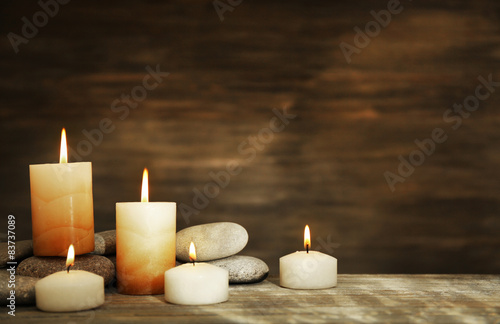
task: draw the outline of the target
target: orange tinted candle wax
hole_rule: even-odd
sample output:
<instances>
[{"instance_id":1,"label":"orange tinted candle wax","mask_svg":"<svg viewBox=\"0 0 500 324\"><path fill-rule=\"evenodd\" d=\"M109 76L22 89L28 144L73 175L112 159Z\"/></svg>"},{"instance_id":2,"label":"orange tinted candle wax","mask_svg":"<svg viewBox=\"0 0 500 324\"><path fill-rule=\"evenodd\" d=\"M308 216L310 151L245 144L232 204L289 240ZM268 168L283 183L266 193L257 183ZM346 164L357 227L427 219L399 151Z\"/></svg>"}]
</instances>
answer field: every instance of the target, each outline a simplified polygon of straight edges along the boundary
<instances>
[{"instance_id":1,"label":"orange tinted candle wax","mask_svg":"<svg viewBox=\"0 0 500 324\"><path fill-rule=\"evenodd\" d=\"M149 202L147 191L147 170L144 169L142 197L141 202L128 202L116 203L116 230L117 240L116 244L117 280L118 293L137 295L164 294L164 272L175 266L176 234L176 202Z\"/></svg>"},{"instance_id":2,"label":"orange tinted candle wax","mask_svg":"<svg viewBox=\"0 0 500 324\"><path fill-rule=\"evenodd\" d=\"M30 165L30 175L31 197L33 244L34 256L66 256L69 244L73 244L77 255L88 253L94 251L94 230L92 184L92 167L90 162L67 163L65 131L63 128L61 147L61 154L60 163Z\"/></svg>"}]
</instances>

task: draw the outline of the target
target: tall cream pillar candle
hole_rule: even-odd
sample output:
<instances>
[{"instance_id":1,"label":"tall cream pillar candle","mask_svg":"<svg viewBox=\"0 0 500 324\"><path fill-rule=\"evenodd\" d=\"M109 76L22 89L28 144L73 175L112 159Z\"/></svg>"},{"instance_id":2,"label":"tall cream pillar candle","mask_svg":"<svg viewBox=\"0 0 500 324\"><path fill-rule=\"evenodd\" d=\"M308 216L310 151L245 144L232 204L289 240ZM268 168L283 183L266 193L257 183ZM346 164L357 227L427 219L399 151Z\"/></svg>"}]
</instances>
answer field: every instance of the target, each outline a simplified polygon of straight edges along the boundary
<instances>
[{"instance_id":1,"label":"tall cream pillar candle","mask_svg":"<svg viewBox=\"0 0 500 324\"><path fill-rule=\"evenodd\" d=\"M30 179L33 241L34 256L66 256L69 244L73 244L77 255L88 253L94 251L94 230L92 184L92 167L91 162L67 163L67 156L66 133L63 128L61 138L61 144L60 163L30 165Z\"/></svg>"},{"instance_id":2,"label":"tall cream pillar candle","mask_svg":"<svg viewBox=\"0 0 500 324\"><path fill-rule=\"evenodd\" d=\"M138 295L159 294L164 293L164 272L175 266L176 226L176 202L148 202L148 173L146 168L143 175L142 195L141 202L125 202L116 204L116 227L117 241L116 252L118 293Z\"/></svg>"}]
</instances>

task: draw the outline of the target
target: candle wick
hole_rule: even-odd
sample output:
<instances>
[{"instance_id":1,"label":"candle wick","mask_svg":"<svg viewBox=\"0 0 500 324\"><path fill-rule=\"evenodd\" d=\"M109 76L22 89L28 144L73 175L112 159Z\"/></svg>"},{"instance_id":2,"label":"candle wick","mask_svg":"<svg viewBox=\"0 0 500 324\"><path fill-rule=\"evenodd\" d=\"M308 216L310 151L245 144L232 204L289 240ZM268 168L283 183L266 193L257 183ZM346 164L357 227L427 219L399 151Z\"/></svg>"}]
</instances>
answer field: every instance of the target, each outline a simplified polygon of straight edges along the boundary
<instances>
[{"instance_id":1,"label":"candle wick","mask_svg":"<svg viewBox=\"0 0 500 324\"><path fill-rule=\"evenodd\" d=\"M309 253L309 246L310 245L306 244L306 253Z\"/></svg>"},{"instance_id":2,"label":"candle wick","mask_svg":"<svg viewBox=\"0 0 500 324\"><path fill-rule=\"evenodd\" d=\"M67 273L69 273L69 272L71 265L72 264L68 265L67 269Z\"/></svg>"}]
</instances>

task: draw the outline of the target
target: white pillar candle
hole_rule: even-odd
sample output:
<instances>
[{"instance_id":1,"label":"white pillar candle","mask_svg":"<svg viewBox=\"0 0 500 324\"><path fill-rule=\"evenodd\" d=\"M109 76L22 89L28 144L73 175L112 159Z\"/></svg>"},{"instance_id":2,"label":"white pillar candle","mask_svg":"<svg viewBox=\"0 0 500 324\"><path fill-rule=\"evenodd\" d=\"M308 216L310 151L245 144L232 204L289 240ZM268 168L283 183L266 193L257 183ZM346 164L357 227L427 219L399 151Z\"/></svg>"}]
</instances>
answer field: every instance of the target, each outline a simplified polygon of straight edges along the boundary
<instances>
[{"instance_id":1,"label":"white pillar candle","mask_svg":"<svg viewBox=\"0 0 500 324\"><path fill-rule=\"evenodd\" d=\"M184 305L202 305L220 303L228 300L228 296L229 280L228 271L213 265L204 263L194 263L195 257L192 258L190 252L190 257L193 262L173 268L165 272L165 300L170 303ZM192 242L190 250L194 250L194 246Z\"/></svg>"},{"instance_id":2,"label":"white pillar candle","mask_svg":"<svg viewBox=\"0 0 500 324\"><path fill-rule=\"evenodd\" d=\"M50 312L68 312L85 310L95 308L103 304L105 299L104 288L104 279L100 276L86 271L76 270L70 270L68 266L68 271L61 271L50 275L38 281L35 285L36 305L40 310ZM70 254L73 253L74 260L74 252L71 247L68 253L68 260L70 260Z\"/></svg>"},{"instance_id":3,"label":"white pillar candle","mask_svg":"<svg viewBox=\"0 0 500 324\"><path fill-rule=\"evenodd\" d=\"M92 167L90 162L67 163L67 152L65 131L63 128L61 140L61 146L60 163L30 165L30 177L32 220L33 246L35 256L66 256L68 246L74 243L76 255L92 252L94 248L94 230L92 184Z\"/></svg>"},{"instance_id":4,"label":"white pillar candle","mask_svg":"<svg viewBox=\"0 0 500 324\"><path fill-rule=\"evenodd\" d=\"M164 272L175 266L176 226L176 203L170 202L148 202L148 189L147 170L145 168L143 178L142 202L128 202L116 204L116 230L117 284L119 293L136 295L159 294L164 293Z\"/></svg>"},{"instance_id":5,"label":"white pillar candle","mask_svg":"<svg viewBox=\"0 0 500 324\"><path fill-rule=\"evenodd\" d=\"M337 286L337 259L329 255L316 251L309 251L310 241L309 227L306 225L305 236L305 241L306 251L299 251L287 255L280 258L280 285L283 287L297 289L323 289Z\"/></svg>"}]
</instances>

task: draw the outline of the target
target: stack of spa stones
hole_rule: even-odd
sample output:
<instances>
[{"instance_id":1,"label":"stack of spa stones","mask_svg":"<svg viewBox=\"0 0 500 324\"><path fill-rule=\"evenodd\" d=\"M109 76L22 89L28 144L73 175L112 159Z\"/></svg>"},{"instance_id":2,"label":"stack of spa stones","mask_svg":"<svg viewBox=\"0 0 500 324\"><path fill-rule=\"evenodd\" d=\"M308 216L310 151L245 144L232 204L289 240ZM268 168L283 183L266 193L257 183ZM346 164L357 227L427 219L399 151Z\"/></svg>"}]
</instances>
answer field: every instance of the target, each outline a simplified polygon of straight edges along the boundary
<instances>
[{"instance_id":1,"label":"stack of spa stones","mask_svg":"<svg viewBox=\"0 0 500 324\"><path fill-rule=\"evenodd\" d=\"M252 256L235 255L244 249L248 242L248 234L245 228L238 224L229 222L221 222L194 226L183 229L177 233L176 251L178 263L189 262L189 248L190 242L195 242L197 257L197 262L204 262L212 264L227 270L229 274L229 284L235 284L256 283L264 280L269 272L269 267L261 260ZM38 280L51 274L65 269L66 257L43 257L33 256L32 240L16 241L15 260L16 301L16 305L35 305L35 285ZM116 281L116 230L95 233L95 249L92 253L76 256L75 265L70 269L87 271L103 276L106 286L112 286ZM5 304L10 293L9 280L10 273L6 271L0 271L0 304ZM8 264L9 256L7 243L0 243L0 268L7 270L13 265Z\"/></svg>"}]
</instances>

